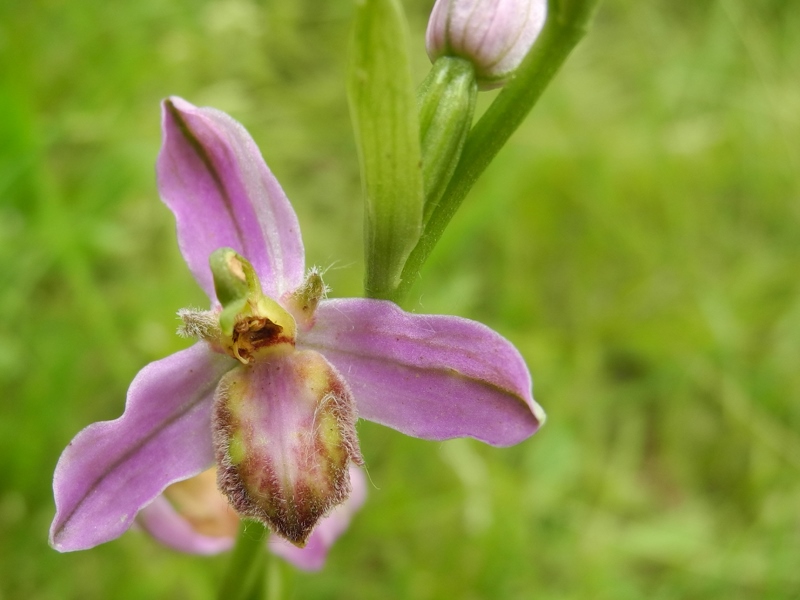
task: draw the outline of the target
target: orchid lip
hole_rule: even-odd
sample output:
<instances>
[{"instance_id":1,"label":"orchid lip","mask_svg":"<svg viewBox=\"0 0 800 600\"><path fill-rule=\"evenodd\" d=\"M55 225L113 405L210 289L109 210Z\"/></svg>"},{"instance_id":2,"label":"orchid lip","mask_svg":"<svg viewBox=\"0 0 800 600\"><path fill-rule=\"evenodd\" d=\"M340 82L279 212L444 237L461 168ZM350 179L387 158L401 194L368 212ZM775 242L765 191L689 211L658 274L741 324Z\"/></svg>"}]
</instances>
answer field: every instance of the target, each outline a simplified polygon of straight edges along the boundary
<instances>
[{"instance_id":1,"label":"orchid lip","mask_svg":"<svg viewBox=\"0 0 800 600\"><path fill-rule=\"evenodd\" d=\"M348 468L350 463L363 464L355 431L356 411L349 388L340 375L320 354L306 349L273 360L231 370L221 381L218 389L212 426L218 472L218 485L238 513L263 522L286 539L299 546L303 546L317 522L335 506L343 502L350 493Z\"/></svg>"}]
</instances>

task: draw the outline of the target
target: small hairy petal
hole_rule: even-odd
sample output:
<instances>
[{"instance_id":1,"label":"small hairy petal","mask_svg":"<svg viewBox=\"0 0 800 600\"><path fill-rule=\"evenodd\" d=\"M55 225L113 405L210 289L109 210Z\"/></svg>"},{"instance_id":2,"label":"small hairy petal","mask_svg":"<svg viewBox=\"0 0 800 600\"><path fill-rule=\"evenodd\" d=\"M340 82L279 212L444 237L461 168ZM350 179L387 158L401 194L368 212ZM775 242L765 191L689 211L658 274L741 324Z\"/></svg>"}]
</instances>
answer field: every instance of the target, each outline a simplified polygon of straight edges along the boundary
<instances>
[{"instance_id":1,"label":"small hairy petal","mask_svg":"<svg viewBox=\"0 0 800 600\"><path fill-rule=\"evenodd\" d=\"M495 446L513 445L533 434L544 421L544 412L532 398L530 374L519 352L506 339L482 324L458 317L406 313L392 302L367 299L337 299L322 302L318 308L315 327L298 338L298 346L318 350L344 375L351 387L361 417L389 426L411 436L435 440L442 440L457 437L472 437Z\"/></svg>"},{"instance_id":2,"label":"small hairy petal","mask_svg":"<svg viewBox=\"0 0 800 600\"><path fill-rule=\"evenodd\" d=\"M302 351L255 362L231 371L221 380L214 409L213 436L218 470L218 486L241 515L260 520L277 534L302 547L315 525L331 509L345 500L350 492L349 463L362 463L355 430L355 408L349 388L335 369L318 352Z\"/></svg>"},{"instance_id":3,"label":"small hairy petal","mask_svg":"<svg viewBox=\"0 0 800 600\"><path fill-rule=\"evenodd\" d=\"M212 108L198 108L179 98L164 100L162 118L163 144L157 163L158 186L162 199L175 214L181 251L195 278L210 298L215 298L214 284L208 261L211 253L221 247L231 247L249 260L263 283L265 293L275 299L303 283L304 253L297 217L279 184L265 163L254 141L239 123L226 114Z\"/></svg>"},{"instance_id":4,"label":"small hairy petal","mask_svg":"<svg viewBox=\"0 0 800 600\"><path fill-rule=\"evenodd\" d=\"M277 536L272 536L269 541L269 547L272 552L288 561L298 568L308 571L315 571L321 569L324 565L328 552L335 542L346 530L353 516L362 506L366 498L366 477L362 469L351 465L349 472L352 491L347 499L341 504L335 507L328 516L322 519L314 529L303 549L298 547Z\"/></svg>"},{"instance_id":5,"label":"small hairy petal","mask_svg":"<svg viewBox=\"0 0 800 600\"><path fill-rule=\"evenodd\" d=\"M177 314L182 323L177 332L179 336L214 342L218 342L221 336L221 332L219 324L219 312L214 310L180 309Z\"/></svg>"},{"instance_id":6,"label":"small hairy petal","mask_svg":"<svg viewBox=\"0 0 800 600\"><path fill-rule=\"evenodd\" d=\"M60 552L86 549L118 537L130 527L138 511L153 500L171 483L193 476L209 467L213 461L210 430L212 401L219 378L235 364L230 358L213 352L203 342L144 367L132 382L129 390L124 414L116 420L95 423L82 430L64 450L56 468L53 485L57 512L50 531L50 544Z\"/></svg>"}]
</instances>

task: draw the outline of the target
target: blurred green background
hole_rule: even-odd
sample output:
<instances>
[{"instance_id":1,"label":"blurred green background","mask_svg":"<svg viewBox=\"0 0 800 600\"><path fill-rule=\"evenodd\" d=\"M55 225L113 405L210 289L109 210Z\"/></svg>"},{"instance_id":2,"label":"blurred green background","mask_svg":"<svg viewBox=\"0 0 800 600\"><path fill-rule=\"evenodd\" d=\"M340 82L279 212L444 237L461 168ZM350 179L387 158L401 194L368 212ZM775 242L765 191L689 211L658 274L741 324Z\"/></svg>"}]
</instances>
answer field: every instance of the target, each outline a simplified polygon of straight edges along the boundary
<instances>
[{"instance_id":1,"label":"blurred green background","mask_svg":"<svg viewBox=\"0 0 800 600\"><path fill-rule=\"evenodd\" d=\"M543 431L515 448L497 450L472 441L426 443L364 421L358 427L372 483L368 502L319 574L291 576L292 598L779 599L800 597L800 117L800 10L789 0L726 0L698 2L604 0L594 28L525 123L469 196L422 275L413 297L416 310L460 315L484 321L517 344L533 371L536 397L549 414ZM248 127L299 213L310 263L324 266L335 297L361 294L361 186L343 87L352 6L350 0L138 0L134 2L4 0L0 10L0 599L212 598L228 559L179 556L136 531L90 551L61 555L48 548L45 536L54 512L50 477L61 450L82 426L121 414L128 383L140 367L187 345L174 335L177 309L206 303L177 251L172 216L158 200L153 169L160 142L158 101L171 93L228 111ZM408 0L416 82L428 72L422 36L432 0Z\"/></svg>"}]
</instances>

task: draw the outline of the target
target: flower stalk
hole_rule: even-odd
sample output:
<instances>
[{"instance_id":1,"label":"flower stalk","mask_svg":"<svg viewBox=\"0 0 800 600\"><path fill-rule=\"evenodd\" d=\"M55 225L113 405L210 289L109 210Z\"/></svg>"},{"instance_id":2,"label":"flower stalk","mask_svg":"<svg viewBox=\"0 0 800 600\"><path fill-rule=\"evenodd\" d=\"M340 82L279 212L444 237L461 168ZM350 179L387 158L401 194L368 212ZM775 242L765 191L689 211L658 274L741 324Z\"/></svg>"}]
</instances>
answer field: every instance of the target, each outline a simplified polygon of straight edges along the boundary
<instances>
[{"instance_id":1,"label":"flower stalk","mask_svg":"<svg viewBox=\"0 0 800 600\"><path fill-rule=\"evenodd\" d=\"M263 593L266 583L266 558L265 554L267 530L259 521L242 520L229 566L218 594L219 600L249 600L264 597Z\"/></svg>"},{"instance_id":2,"label":"flower stalk","mask_svg":"<svg viewBox=\"0 0 800 600\"><path fill-rule=\"evenodd\" d=\"M599 0L551 0L544 29L533 47L514 74L468 135L458 164L446 189L427 220L421 237L405 264L398 285L389 297L397 303L403 300L418 277L419 272L462 202L479 177L529 113L571 52L585 35Z\"/></svg>"}]
</instances>

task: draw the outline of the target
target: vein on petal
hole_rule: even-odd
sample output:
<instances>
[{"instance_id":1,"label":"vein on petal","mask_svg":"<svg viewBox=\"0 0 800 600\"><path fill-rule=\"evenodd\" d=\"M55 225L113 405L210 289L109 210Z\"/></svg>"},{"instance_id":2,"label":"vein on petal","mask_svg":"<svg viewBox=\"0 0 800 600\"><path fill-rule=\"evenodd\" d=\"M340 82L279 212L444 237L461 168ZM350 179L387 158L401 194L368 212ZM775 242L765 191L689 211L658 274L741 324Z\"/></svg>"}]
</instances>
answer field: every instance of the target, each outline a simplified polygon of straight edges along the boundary
<instances>
[{"instance_id":1,"label":"vein on petal","mask_svg":"<svg viewBox=\"0 0 800 600\"><path fill-rule=\"evenodd\" d=\"M138 443L125 452L102 472L87 489L81 498L62 520L58 528L53 532L52 538L54 542L65 529L75 514L88 498L110 474L127 461L137 452L144 447L158 435L203 401L217 387L217 380L201 388L193 399L184 403L172 416L162 422L159 427L155 428ZM121 417L111 423L122 423L126 416L125 412Z\"/></svg>"},{"instance_id":2,"label":"vein on petal","mask_svg":"<svg viewBox=\"0 0 800 600\"><path fill-rule=\"evenodd\" d=\"M445 366L428 367L383 357L376 357L373 353L339 348L334 345L325 345L321 343L308 343L303 341L297 345L320 351L324 356L328 354L342 354L352 356L362 360L378 363L395 368L400 367L406 369L441 374L446 377L458 377L462 379L482 386L505 395L511 395L519 403L530 411L531 409L527 402L518 392L478 377L468 375L454 368ZM538 417L534 416L538 422Z\"/></svg>"},{"instance_id":3,"label":"vein on petal","mask_svg":"<svg viewBox=\"0 0 800 600\"><path fill-rule=\"evenodd\" d=\"M245 247L244 243L245 237L235 216L232 204L231 199L219 173L210 156L191 130L172 101L168 99L165 104L176 124L186 140L196 153L199 159L202 161L213 181L215 186L219 192L231 222L236 232L240 247Z\"/></svg>"}]
</instances>

